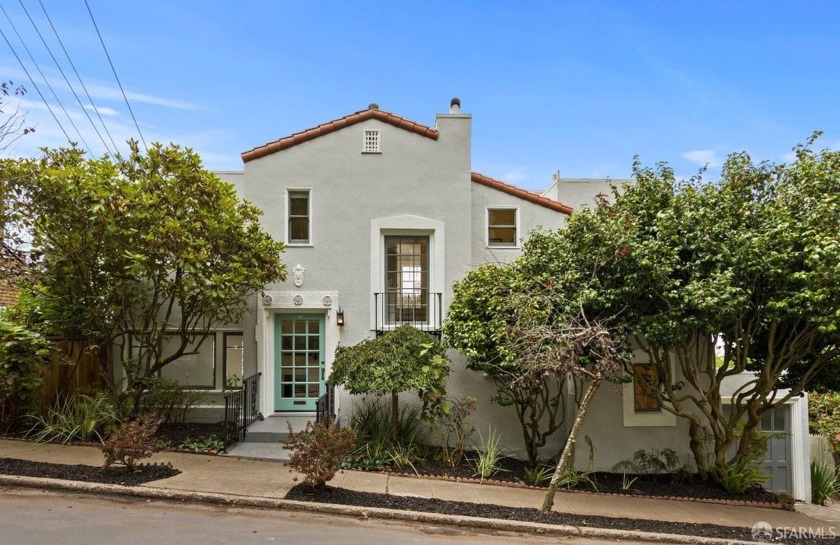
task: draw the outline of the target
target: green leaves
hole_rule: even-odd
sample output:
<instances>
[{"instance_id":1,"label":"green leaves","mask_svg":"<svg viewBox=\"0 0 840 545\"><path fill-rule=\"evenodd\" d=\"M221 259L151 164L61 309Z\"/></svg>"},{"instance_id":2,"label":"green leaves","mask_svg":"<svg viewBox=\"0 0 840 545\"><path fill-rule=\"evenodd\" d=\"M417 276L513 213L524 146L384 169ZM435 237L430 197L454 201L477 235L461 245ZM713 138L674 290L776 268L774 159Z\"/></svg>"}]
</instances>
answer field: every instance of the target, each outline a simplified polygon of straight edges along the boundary
<instances>
[{"instance_id":1,"label":"green leaves","mask_svg":"<svg viewBox=\"0 0 840 545\"><path fill-rule=\"evenodd\" d=\"M409 325L404 325L378 338L366 340L352 347L339 347L328 382L334 385L344 385L351 394L375 393L381 395L393 392L413 390L420 392L442 392L449 372L449 363L444 349L432 336Z\"/></svg>"},{"instance_id":2,"label":"green leaves","mask_svg":"<svg viewBox=\"0 0 840 545\"><path fill-rule=\"evenodd\" d=\"M105 345L132 332L141 332L145 342L136 344L139 376L129 375L130 382L154 373L183 354L186 345L204 336L216 324L237 322L247 310L245 297L285 278L286 271L278 256L284 248L259 227L260 210L238 199L233 188L202 168L200 158L192 150L175 145L152 144L147 153L141 152L136 142L130 142L131 152L127 158L87 159L77 148L45 150L43 158L2 161L2 179L12 180L18 210L32 236L32 247L44 257L38 262L30 288L40 303L48 333L97 340ZM174 333L190 342L162 358L159 349L164 333Z\"/></svg>"}]
</instances>

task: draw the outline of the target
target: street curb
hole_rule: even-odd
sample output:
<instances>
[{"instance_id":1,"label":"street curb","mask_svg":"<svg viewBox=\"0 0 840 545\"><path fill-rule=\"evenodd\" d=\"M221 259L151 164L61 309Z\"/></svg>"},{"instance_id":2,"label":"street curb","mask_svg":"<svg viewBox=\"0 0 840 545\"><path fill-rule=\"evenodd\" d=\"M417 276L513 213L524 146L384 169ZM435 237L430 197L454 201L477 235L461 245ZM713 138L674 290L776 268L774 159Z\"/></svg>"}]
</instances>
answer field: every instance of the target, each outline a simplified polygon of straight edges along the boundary
<instances>
[{"instance_id":1,"label":"street curb","mask_svg":"<svg viewBox=\"0 0 840 545\"><path fill-rule=\"evenodd\" d=\"M366 519L380 519L474 528L550 536L572 536L615 541L632 540L658 543L720 545L751 545L746 541L685 535L653 533L636 531L590 528L504 520L367 507L351 506L228 494L197 492L142 486L134 487L43 478L0 475L0 487L20 487L69 491L77 493L134 497L167 501L191 502L230 506L282 509Z\"/></svg>"}]
</instances>

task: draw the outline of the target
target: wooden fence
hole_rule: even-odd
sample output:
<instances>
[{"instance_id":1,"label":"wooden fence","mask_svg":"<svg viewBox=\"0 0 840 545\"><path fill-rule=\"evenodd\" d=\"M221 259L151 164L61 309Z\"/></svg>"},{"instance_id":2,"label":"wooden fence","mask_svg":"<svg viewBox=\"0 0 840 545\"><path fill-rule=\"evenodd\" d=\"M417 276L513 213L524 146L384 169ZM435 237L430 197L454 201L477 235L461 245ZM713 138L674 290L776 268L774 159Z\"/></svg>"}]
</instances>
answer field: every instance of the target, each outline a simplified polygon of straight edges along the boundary
<instances>
[{"instance_id":1,"label":"wooden fence","mask_svg":"<svg viewBox=\"0 0 840 545\"><path fill-rule=\"evenodd\" d=\"M53 354L42 391L41 402L43 408L51 407L56 401L65 399L77 391L88 389L100 385L100 354L98 348L88 349L83 341L75 340L51 339L58 350Z\"/></svg>"},{"instance_id":2,"label":"wooden fence","mask_svg":"<svg viewBox=\"0 0 840 545\"><path fill-rule=\"evenodd\" d=\"M816 462L828 464L831 468L835 466L835 459L828 438L824 436L815 434L810 434L810 445L811 459Z\"/></svg>"}]
</instances>

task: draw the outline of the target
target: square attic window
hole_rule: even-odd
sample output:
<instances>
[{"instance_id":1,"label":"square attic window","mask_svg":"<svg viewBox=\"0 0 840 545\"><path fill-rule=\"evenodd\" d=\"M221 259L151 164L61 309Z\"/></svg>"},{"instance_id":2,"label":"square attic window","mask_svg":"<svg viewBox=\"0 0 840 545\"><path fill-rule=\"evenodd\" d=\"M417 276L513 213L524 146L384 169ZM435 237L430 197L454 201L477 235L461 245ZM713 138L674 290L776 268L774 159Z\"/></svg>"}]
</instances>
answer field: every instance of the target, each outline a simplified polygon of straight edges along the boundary
<instances>
[{"instance_id":1,"label":"square attic window","mask_svg":"<svg viewBox=\"0 0 840 545\"><path fill-rule=\"evenodd\" d=\"M380 131L377 129L364 129L363 153L380 153Z\"/></svg>"}]
</instances>

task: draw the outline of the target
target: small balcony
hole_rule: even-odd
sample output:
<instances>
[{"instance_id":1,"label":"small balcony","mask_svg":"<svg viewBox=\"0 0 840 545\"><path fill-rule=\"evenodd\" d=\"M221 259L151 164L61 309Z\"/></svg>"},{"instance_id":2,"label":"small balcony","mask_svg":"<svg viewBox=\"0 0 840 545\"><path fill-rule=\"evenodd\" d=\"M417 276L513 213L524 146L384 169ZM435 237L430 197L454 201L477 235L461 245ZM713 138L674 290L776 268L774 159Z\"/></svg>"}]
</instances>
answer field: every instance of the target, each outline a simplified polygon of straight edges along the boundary
<instances>
[{"instance_id":1,"label":"small balcony","mask_svg":"<svg viewBox=\"0 0 840 545\"><path fill-rule=\"evenodd\" d=\"M434 293L424 289L407 289L374 294L375 298L376 334L381 335L402 325L407 324L439 337L442 320L442 293Z\"/></svg>"}]
</instances>

